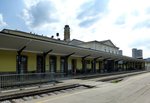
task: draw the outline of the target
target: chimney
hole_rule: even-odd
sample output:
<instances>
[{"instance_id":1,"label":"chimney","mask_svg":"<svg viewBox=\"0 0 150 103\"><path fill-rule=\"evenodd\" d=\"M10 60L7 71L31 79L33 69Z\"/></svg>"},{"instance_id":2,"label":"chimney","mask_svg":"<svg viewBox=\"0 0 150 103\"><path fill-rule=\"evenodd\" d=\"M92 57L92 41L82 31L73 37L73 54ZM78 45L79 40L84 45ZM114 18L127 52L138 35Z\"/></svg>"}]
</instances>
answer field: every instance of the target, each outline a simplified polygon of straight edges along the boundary
<instances>
[{"instance_id":1,"label":"chimney","mask_svg":"<svg viewBox=\"0 0 150 103\"><path fill-rule=\"evenodd\" d=\"M70 29L69 25L65 25L64 30L64 41L68 42L69 40L70 42Z\"/></svg>"}]
</instances>

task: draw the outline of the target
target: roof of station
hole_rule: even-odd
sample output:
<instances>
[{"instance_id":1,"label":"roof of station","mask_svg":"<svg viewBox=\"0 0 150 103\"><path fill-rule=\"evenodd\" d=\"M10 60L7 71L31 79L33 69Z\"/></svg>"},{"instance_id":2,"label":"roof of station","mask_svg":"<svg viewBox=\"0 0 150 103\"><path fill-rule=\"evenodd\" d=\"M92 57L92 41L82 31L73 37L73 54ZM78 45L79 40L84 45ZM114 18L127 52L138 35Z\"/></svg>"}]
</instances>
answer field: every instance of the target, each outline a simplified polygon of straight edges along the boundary
<instances>
[{"instance_id":1,"label":"roof of station","mask_svg":"<svg viewBox=\"0 0 150 103\"><path fill-rule=\"evenodd\" d=\"M18 51L23 48L25 49L22 51L37 53L42 53L47 52L51 50L53 51L49 53L51 54L64 55L64 56L67 55L72 54L72 56L79 57L83 57L88 56L88 58L97 58L102 59L119 60L131 61L140 62L144 62L144 60L138 59L133 58L125 56L114 54L109 53L92 49L81 47L69 44L66 42L62 40L54 39L47 37L34 34L30 33L22 32L23 31L11 30L5 29L0 32L0 49L3 50L13 50Z\"/></svg>"}]
</instances>

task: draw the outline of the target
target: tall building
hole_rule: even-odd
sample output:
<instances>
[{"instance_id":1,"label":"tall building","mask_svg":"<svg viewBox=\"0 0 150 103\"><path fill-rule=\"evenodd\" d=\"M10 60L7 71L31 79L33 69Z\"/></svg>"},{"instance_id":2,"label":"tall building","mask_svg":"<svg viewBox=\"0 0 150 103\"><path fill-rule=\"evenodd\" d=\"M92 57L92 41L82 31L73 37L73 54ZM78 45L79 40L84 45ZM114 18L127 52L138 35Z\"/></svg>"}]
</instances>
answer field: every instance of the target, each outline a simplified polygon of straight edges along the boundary
<instances>
[{"instance_id":1,"label":"tall building","mask_svg":"<svg viewBox=\"0 0 150 103\"><path fill-rule=\"evenodd\" d=\"M132 50L132 57L135 58L136 58L137 50L138 49L134 48Z\"/></svg>"},{"instance_id":2,"label":"tall building","mask_svg":"<svg viewBox=\"0 0 150 103\"><path fill-rule=\"evenodd\" d=\"M143 57L143 51L141 49L133 48L132 51L132 56L133 58L142 59Z\"/></svg>"},{"instance_id":3,"label":"tall building","mask_svg":"<svg viewBox=\"0 0 150 103\"><path fill-rule=\"evenodd\" d=\"M121 50L119 50L119 55L123 55L123 51Z\"/></svg>"}]
</instances>

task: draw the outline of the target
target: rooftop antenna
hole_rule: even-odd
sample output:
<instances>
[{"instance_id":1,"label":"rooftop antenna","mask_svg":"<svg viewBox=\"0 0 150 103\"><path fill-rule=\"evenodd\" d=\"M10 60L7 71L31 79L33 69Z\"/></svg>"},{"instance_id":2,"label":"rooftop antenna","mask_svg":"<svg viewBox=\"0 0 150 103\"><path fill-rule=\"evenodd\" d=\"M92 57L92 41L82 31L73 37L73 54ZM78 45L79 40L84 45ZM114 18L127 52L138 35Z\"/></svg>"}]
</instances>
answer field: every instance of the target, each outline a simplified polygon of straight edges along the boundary
<instances>
[{"instance_id":1,"label":"rooftop antenna","mask_svg":"<svg viewBox=\"0 0 150 103\"><path fill-rule=\"evenodd\" d=\"M59 34L59 33L56 33L56 34L58 40Z\"/></svg>"},{"instance_id":2,"label":"rooftop antenna","mask_svg":"<svg viewBox=\"0 0 150 103\"><path fill-rule=\"evenodd\" d=\"M51 38L53 39L54 37L52 34Z\"/></svg>"}]
</instances>

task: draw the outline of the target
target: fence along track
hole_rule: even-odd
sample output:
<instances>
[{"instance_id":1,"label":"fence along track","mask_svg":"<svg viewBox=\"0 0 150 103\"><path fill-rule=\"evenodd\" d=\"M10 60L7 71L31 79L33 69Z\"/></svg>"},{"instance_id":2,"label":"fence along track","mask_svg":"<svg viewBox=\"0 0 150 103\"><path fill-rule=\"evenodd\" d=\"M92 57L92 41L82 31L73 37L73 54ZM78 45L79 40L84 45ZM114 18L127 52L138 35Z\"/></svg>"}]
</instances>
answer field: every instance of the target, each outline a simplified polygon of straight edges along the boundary
<instances>
[{"instance_id":1,"label":"fence along track","mask_svg":"<svg viewBox=\"0 0 150 103\"><path fill-rule=\"evenodd\" d=\"M2 90L9 89L17 87L18 89L18 87L22 87L28 85L33 85L47 83L52 83L50 82L54 83L58 81L57 80L63 79L65 76L65 74L63 73L30 73L28 74L12 74L4 75L0 75L0 91Z\"/></svg>"},{"instance_id":2,"label":"fence along track","mask_svg":"<svg viewBox=\"0 0 150 103\"><path fill-rule=\"evenodd\" d=\"M73 76L69 76L63 73L36 73L20 74L12 74L4 75L0 75L0 91L8 89L18 88L31 85L36 85L46 83L56 83L60 80L65 79L72 79L70 78L79 79L88 79L100 77L112 75L123 74L129 73L129 71L128 71L126 72L120 72L112 73L96 74L91 74L87 75L87 73L85 76L85 74ZM131 72L137 72L135 71L130 71Z\"/></svg>"}]
</instances>

